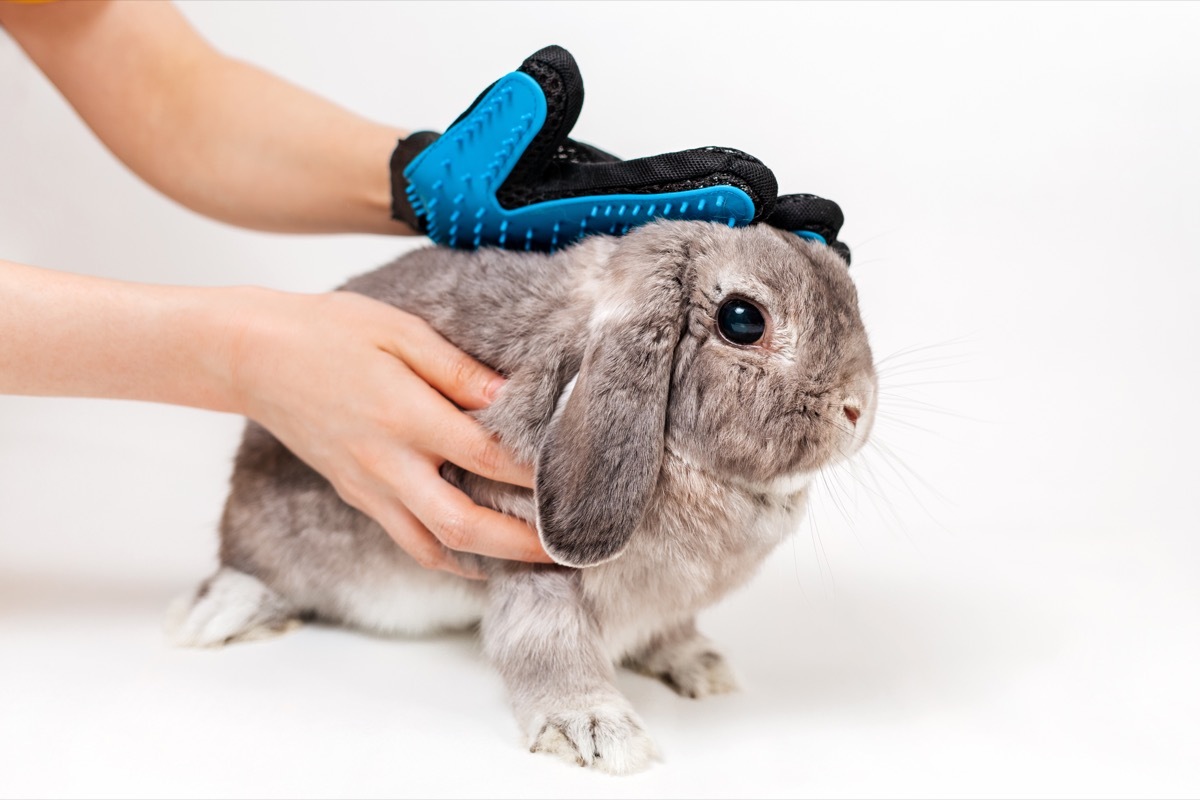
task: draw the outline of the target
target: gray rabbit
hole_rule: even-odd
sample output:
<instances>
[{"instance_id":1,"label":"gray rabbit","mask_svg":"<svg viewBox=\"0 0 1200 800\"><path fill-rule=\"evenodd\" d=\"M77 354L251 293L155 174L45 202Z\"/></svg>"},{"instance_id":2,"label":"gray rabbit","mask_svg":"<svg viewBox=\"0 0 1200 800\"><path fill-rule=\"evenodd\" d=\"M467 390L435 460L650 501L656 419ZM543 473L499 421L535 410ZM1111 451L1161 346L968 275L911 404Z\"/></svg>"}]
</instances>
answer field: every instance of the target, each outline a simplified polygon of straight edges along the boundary
<instances>
[{"instance_id":1,"label":"gray rabbit","mask_svg":"<svg viewBox=\"0 0 1200 800\"><path fill-rule=\"evenodd\" d=\"M772 549L798 526L815 472L861 448L873 423L877 391L871 353L846 264L833 249L763 225L734 229L710 223L660 221L620 237L595 236L557 254L428 248L351 281L344 287L422 316L452 342L510 378L499 399L477 417L521 458L535 464L535 491L492 482L447 464L442 473L479 503L531 521L557 565L529 565L465 555L489 580L477 582L419 568L374 522L341 501L333 488L261 427L249 422L237 459L221 527L220 569L174 609L168 620L175 643L207 647L270 635L312 618L392 634L415 634L479 624L485 652L502 674L531 749L618 774L640 770L657 754L635 711L614 685L615 663L655 677L688 698L731 691L736 684L723 656L695 627L695 615L749 578Z\"/></svg>"}]
</instances>

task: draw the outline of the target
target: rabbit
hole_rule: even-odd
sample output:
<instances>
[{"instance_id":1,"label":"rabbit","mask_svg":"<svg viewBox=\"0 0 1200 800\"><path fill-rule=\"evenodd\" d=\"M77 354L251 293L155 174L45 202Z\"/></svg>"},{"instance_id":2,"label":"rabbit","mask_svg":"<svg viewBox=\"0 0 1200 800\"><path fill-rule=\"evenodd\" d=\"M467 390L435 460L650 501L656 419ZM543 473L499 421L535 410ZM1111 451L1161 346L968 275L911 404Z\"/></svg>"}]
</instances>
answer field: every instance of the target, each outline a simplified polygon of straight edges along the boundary
<instances>
[{"instance_id":1,"label":"rabbit","mask_svg":"<svg viewBox=\"0 0 1200 800\"><path fill-rule=\"evenodd\" d=\"M832 248L764 225L734 228L710 222L653 222L620 237L595 235L556 253L423 248L343 286L421 316L457 346L509 377L496 401L475 416L519 457L535 465L535 490L499 484L446 464L442 474L479 503L531 522L555 564L533 565L462 554L460 561L487 574L481 582L419 567L370 519L341 501L332 486L256 423L247 423L221 524L220 569L171 611L168 627L179 645L210 646L274 635L310 618L388 634L413 635L478 625L485 654L502 674L530 750L619 775L641 770L660 757L641 720L613 683L617 664L657 678L679 694L695 698L732 691L737 682L723 654L696 629L695 614L748 580L772 549L799 526L813 475L824 466L849 457L867 440L874 418L878 382L847 264Z\"/></svg>"}]
</instances>

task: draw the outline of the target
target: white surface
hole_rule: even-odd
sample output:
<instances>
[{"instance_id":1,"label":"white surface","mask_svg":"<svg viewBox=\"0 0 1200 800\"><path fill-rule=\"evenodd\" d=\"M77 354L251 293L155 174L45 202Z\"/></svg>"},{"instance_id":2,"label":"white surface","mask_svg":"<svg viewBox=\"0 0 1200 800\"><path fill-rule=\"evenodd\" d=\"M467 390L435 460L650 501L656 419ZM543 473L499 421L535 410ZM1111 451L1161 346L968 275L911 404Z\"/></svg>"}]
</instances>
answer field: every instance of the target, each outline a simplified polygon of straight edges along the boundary
<instances>
[{"instance_id":1,"label":"white surface","mask_svg":"<svg viewBox=\"0 0 1200 800\"><path fill-rule=\"evenodd\" d=\"M620 680L665 753L666 763L630 780L590 774L523 752L499 682L468 637L402 643L312 626L277 640L204 653L168 649L158 626L169 599L212 571L216 522L240 421L199 411L100 401L0 398L0 796L1194 796L1199 793L1200 552L1195 511L1199 276L1200 7L1193 4L669 5L188 4L186 14L219 46L369 115L416 127L444 127L482 88L540 46L558 41L578 56L590 91L577 136L628 156L712 143L740 146L772 165L785 190L824 193L843 205L865 315L879 356L908 351L885 364L886 399L874 449L823 487L810 519L751 585L703 617L703 628L726 647L746 686L742 694L695 703L635 675ZM152 193L109 157L2 33L0 37L0 255L9 259L124 278L198 284L255 283L315 292L386 260L410 244L369 237L286 238L238 231L200 219Z\"/></svg>"}]
</instances>

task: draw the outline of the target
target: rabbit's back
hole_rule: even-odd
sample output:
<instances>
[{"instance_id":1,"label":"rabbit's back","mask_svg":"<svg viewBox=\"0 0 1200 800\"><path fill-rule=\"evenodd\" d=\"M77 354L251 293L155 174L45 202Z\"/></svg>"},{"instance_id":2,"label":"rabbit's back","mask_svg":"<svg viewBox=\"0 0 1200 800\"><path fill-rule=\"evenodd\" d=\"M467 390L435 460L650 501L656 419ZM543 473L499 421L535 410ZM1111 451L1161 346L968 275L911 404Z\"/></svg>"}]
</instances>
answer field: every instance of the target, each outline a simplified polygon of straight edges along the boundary
<instances>
[{"instance_id":1,"label":"rabbit's back","mask_svg":"<svg viewBox=\"0 0 1200 800\"><path fill-rule=\"evenodd\" d=\"M420 317L460 349L505 375L538 368L549 353L579 344L577 333L586 322L592 306L586 289L615 245L610 237L596 237L554 254L486 249L468 252L432 247L414 251L385 266L352 279L340 288L376 299Z\"/></svg>"}]
</instances>

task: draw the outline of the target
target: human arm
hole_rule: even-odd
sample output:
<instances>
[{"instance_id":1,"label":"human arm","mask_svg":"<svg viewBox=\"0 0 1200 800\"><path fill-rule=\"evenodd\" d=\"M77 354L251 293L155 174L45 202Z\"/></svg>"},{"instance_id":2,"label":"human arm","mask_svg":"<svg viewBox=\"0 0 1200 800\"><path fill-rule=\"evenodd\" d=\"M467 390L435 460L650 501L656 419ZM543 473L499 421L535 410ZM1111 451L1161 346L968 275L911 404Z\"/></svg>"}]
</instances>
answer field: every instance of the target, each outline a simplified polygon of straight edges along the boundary
<instances>
[{"instance_id":1,"label":"human arm","mask_svg":"<svg viewBox=\"0 0 1200 800\"><path fill-rule=\"evenodd\" d=\"M0 393L127 398L165 402L244 414L263 424L333 484L346 500L371 516L423 564L456 571L456 563L441 546L515 559L546 560L529 526L476 506L436 474L443 459L504 481L530 485L529 469L515 465L478 424L454 407L481 408L495 375L448 344L420 319L372 301L339 293L311 296L252 289L198 289L136 285L0 263ZM21 6L0 2L0 24L17 40L111 150L147 182L200 213L246 227L295 232L346 231L409 233L408 227L391 220L388 159L401 130L368 122L294 86L211 50L171 4L98 2Z\"/></svg>"},{"instance_id":2,"label":"human arm","mask_svg":"<svg viewBox=\"0 0 1200 800\"><path fill-rule=\"evenodd\" d=\"M219 53L201 37L172 3L104 1L29 5L0 2L0 23L55 85L104 144L137 175L163 193L194 211L241 227L282 232L353 232L407 234L414 231L391 218L389 158L404 130L374 123L255 67Z\"/></svg>"},{"instance_id":3,"label":"human arm","mask_svg":"<svg viewBox=\"0 0 1200 800\"><path fill-rule=\"evenodd\" d=\"M263 424L296 454L332 481L343 498L378 521L400 545L426 566L461 572L446 547L521 560L548 561L533 531L523 523L476 505L437 475L444 459L496 480L531 486L530 469L515 465L498 443L459 409L487 406L501 377L454 348L419 319L366 297L339 292L307 296L255 288L193 288L136 284L44 270L0 261L0 393L118 398L155 401L244 414Z\"/></svg>"}]
</instances>

